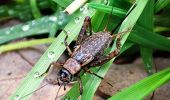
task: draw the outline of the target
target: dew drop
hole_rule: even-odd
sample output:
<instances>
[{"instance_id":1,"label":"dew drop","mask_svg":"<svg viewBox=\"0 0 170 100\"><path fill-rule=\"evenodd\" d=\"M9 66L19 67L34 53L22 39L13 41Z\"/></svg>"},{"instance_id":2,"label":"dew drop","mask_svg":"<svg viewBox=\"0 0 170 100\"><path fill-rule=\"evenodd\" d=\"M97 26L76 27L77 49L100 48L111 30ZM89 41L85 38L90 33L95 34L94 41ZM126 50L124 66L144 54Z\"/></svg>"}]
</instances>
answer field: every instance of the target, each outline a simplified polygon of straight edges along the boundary
<instances>
[{"instance_id":1,"label":"dew drop","mask_svg":"<svg viewBox=\"0 0 170 100\"><path fill-rule=\"evenodd\" d=\"M74 21L76 24L80 22L80 17L76 17L74 20Z\"/></svg>"},{"instance_id":2,"label":"dew drop","mask_svg":"<svg viewBox=\"0 0 170 100\"><path fill-rule=\"evenodd\" d=\"M8 35L9 33L10 35L10 30L8 30L4 33Z\"/></svg>"},{"instance_id":3,"label":"dew drop","mask_svg":"<svg viewBox=\"0 0 170 100\"><path fill-rule=\"evenodd\" d=\"M48 52L48 58L51 59L55 57L55 53L53 51L49 51L51 52Z\"/></svg>"},{"instance_id":4,"label":"dew drop","mask_svg":"<svg viewBox=\"0 0 170 100\"><path fill-rule=\"evenodd\" d=\"M108 4L108 0L104 0L104 3L105 5Z\"/></svg>"},{"instance_id":5,"label":"dew drop","mask_svg":"<svg viewBox=\"0 0 170 100\"><path fill-rule=\"evenodd\" d=\"M29 30L30 26L28 25L24 25L22 28L23 31L25 31Z\"/></svg>"},{"instance_id":6,"label":"dew drop","mask_svg":"<svg viewBox=\"0 0 170 100\"><path fill-rule=\"evenodd\" d=\"M15 95L14 100L19 100L20 98L20 96L19 95Z\"/></svg>"},{"instance_id":7,"label":"dew drop","mask_svg":"<svg viewBox=\"0 0 170 100\"><path fill-rule=\"evenodd\" d=\"M37 23L34 21L32 21L31 24L33 26Z\"/></svg>"},{"instance_id":8,"label":"dew drop","mask_svg":"<svg viewBox=\"0 0 170 100\"><path fill-rule=\"evenodd\" d=\"M50 20L55 22L56 20L57 22L57 17L55 16L50 16L49 19Z\"/></svg>"},{"instance_id":9,"label":"dew drop","mask_svg":"<svg viewBox=\"0 0 170 100\"><path fill-rule=\"evenodd\" d=\"M89 6L85 5L81 7L80 10L81 12L85 14L86 13L88 12L88 7Z\"/></svg>"},{"instance_id":10,"label":"dew drop","mask_svg":"<svg viewBox=\"0 0 170 100\"><path fill-rule=\"evenodd\" d=\"M15 14L14 13L14 11L12 10L8 10L8 14L11 15Z\"/></svg>"},{"instance_id":11,"label":"dew drop","mask_svg":"<svg viewBox=\"0 0 170 100\"><path fill-rule=\"evenodd\" d=\"M35 72L34 75L35 79L36 78L40 76L40 73L39 72Z\"/></svg>"}]
</instances>

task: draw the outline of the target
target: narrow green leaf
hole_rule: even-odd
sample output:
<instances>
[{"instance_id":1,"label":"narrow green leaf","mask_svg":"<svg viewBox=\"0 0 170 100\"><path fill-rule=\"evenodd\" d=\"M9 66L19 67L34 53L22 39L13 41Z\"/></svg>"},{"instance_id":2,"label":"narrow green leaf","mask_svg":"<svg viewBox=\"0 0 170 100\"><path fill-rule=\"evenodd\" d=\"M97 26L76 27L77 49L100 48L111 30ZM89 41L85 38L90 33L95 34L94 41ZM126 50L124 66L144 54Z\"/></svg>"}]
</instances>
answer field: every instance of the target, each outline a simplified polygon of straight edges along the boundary
<instances>
[{"instance_id":1,"label":"narrow green leaf","mask_svg":"<svg viewBox=\"0 0 170 100\"><path fill-rule=\"evenodd\" d=\"M8 52L9 51L21 49L33 46L47 43L52 43L54 40L54 38L47 38L45 39L40 39L25 41L19 42L5 45L0 46L0 53Z\"/></svg>"},{"instance_id":2,"label":"narrow green leaf","mask_svg":"<svg viewBox=\"0 0 170 100\"><path fill-rule=\"evenodd\" d=\"M129 87L125 89L124 89L120 92L108 99L109 100L140 100L144 98L144 97L148 95L156 89L161 86L165 84L170 81L170 68L169 68L167 69L166 69L150 76L144 79Z\"/></svg>"},{"instance_id":3,"label":"narrow green leaf","mask_svg":"<svg viewBox=\"0 0 170 100\"><path fill-rule=\"evenodd\" d=\"M139 19L138 23L143 27L153 32L153 27L154 25L153 20L154 8L154 4L155 0L150 0L144 10L140 18ZM152 67L153 69L153 59L152 55L153 51L153 48L148 48L141 46L140 45L140 50L142 59L144 63L146 71L151 75L153 72Z\"/></svg>"},{"instance_id":4,"label":"narrow green leaf","mask_svg":"<svg viewBox=\"0 0 170 100\"><path fill-rule=\"evenodd\" d=\"M30 0L30 5L32 9L32 13L35 19L36 18L40 18L41 16L41 14L38 7L37 6L37 0Z\"/></svg>"},{"instance_id":5,"label":"narrow green leaf","mask_svg":"<svg viewBox=\"0 0 170 100\"><path fill-rule=\"evenodd\" d=\"M158 12L165 7L170 3L170 0L157 0L157 2L155 4L155 12Z\"/></svg>"},{"instance_id":6,"label":"narrow green leaf","mask_svg":"<svg viewBox=\"0 0 170 100\"><path fill-rule=\"evenodd\" d=\"M55 24L59 22L60 21L56 18L60 15L59 14L55 16L54 15L50 16L43 17L32 21L30 21L24 24L19 24L11 27L5 28L0 30L0 44L2 44L10 41L16 39L29 36L38 35L45 34L49 32L51 27L51 24ZM59 28L63 27L64 25L65 24L61 25L60 24Z\"/></svg>"},{"instance_id":7,"label":"narrow green leaf","mask_svg":"<svg viewBox=\"0 0 170 100\"><path fill-rule=\"evenodd\" d=\"M70 3L74 0L52 0L55 2L60 6L65 8L66 7L70 4L72 4Z\"/></svg>"},{"instance_id":8,"label":"narrow green leaf","mask_svg":"<svg viewBox=\"0 0 170 100\"><path fill-rule=\"evenodd\" d=\"M170 51L170 39L168 39L168 38L152 32L153 31L146 30L145 28L141 27L138 25L139 26L135 26L134 31L133 30L131 35L130 33L129 40L130 40L136 43L141 45L142 46L152 48L163 50L168 51Z\"/></svg>"},{"instance_id":9,"label":"narrow green leaf","mask_svg":"<svg viewBox=\"0 0 170 100\"><path fill-rule=\"evenodd\" d=\"M106 13L110 13L113 15L118 16L123 18L123 16L125 16L127 11L123 9L115 7L104 5L102 4L90 3L89 2L88 6L95 9ZM113 13L111 13L111 12L112 12Z\"/></svg>"}]
</instances>

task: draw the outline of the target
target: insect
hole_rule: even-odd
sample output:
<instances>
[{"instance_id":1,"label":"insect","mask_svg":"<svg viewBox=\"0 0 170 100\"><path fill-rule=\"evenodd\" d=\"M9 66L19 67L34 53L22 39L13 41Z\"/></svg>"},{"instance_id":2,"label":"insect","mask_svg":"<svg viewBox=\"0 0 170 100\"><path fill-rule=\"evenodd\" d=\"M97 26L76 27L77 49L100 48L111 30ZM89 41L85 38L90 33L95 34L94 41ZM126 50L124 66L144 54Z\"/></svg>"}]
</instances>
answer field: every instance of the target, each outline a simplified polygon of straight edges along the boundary
<instances>
[{"instance_id":1,"label":"insect","mask_svg":"<svg viewBox=\"0 0 170 100\"><path fill-rule=\"evenodd\" d=\"M57 79L59 87L64 86L64 89L66 89L65 86L71 82L74 76L75 77L76 77L78 81L80 89L80 94L84 93L83 92L83 88L82 83L80 76L80 71L83 70L88 73L92 74L102 79L104 78L100 76L90 70L89 68L93 66L98 66L102 65L110 60L114 57L118 55L120 52L121 45L120 42L122 35L122 33L126 33L124 32L119 33L115 36L116 35L111 35L111 32L106 31L100 32L93 34L92 35L91 20L89 16L87 16L84 21L84 23L81 29L76 42L76 46L74 50L72 52L67 42L68 35L66 35L66 37L64 41L64 43L68 52L70 56L70 58L64 63L57 62L53 62L49 65L51 66L52 65L55 67L60 67L60 70L59 70ZM115 37L117 38L116 45L117 48L109 54L105 56L104 53L104 51L110 44ZM46 72L47 74L50 69L50 66ZM85 33L90 32L90 34L89 36ZM109 85L111 85L110 83L106 81ZM65 33L67 34L66 30Z\"/></svg>"}]
</instances>

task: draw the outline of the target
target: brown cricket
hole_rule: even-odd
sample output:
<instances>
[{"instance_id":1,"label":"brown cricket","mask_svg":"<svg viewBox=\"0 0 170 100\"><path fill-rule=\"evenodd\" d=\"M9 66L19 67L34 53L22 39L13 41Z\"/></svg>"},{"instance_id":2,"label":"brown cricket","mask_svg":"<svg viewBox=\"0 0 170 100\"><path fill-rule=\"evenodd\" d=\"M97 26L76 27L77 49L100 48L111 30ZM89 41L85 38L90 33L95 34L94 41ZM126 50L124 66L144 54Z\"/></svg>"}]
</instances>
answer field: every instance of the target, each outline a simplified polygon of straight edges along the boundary
<instances>
[{"instance_id":1,"label":"brown cricket","mask_svg":"<svg viewBox=\"0 0 170 100\"><path fill-rule=\"evenodd\" d=\"M79 33L76 43L75 49L72 52L71 50L66 40L67 40L68 36L66 31L65 30L66 36L64 43L68 52L70 56L70 58L64 63L57 62L53 62L49 65L52 66L52 65L55 67L60 67L60 69L58 73L57 82L58 80L58 85L61 86L63 85L65 90L65 86L71 82L73 77L76 77L78 81L80 89L80 94L82 94L83 90L82 82L80 76L80 71L83 70L88 73L92 74L102 79L104 78L100 76L90 70L89 68L93 66L100 66L112 59L113 57L117 56L120 52L121 45L120 41L122 36L122 33L126 33L128 31L119 33L116 35L112 35L111 32L105 31L98 32L92 35L91 20L89 16L87 16L84 21L83 25ZM104 50L109 46L113 39L115 39L116 37L116 46L117 48L109 54L108 55L104 55ZM50 66L46 72L47 74L49 70L50 68ZM90 35L85 34L89 31ZM109 85L111 85L110 83L106 81Z\"/></svg>"}]
</instances>

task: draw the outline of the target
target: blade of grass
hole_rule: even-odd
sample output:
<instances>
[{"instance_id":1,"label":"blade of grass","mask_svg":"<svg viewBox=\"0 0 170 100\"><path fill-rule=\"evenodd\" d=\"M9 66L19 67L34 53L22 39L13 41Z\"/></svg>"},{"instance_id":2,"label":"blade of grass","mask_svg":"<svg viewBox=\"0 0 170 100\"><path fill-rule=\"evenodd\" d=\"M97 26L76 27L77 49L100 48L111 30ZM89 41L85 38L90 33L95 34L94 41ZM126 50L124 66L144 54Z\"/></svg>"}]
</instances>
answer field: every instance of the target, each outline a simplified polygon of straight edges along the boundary
<instances>
[{"instance_id":1,"label":"blade of grass","mask_svg":"<svg viewBox=\"0 0 170 100\"><path fill-rule=\"evenodd\" d=\"M155 4L155 12L158 12L165 7L170 3L170 0L157 0L157 2Z\"/></svg>"},{"instance_id":2,"label":"blade of grass","mask_svg":"<svg viewBox=\"0 0 170 100\"><path fill-rule=\"evenodd\" d=\"M153 50L149 48L141 47L140 46L140 50L141 56L145 66L145 69L149 75L153 74L153 66L154 66L153 62L153 58L152 53L153 55Z\"/></svg>"},{"instance_id":3,"label":"blade of grass","mask_svg":"<svg viewBox=\"0 0 170 100\"><path fill-rule=\"evenodd\" d=\"M70 4L72 4L70 3L74 0L52 0L60 6L65 8Z\"/></svg>"},{"instance_id":4,"label":"blade of grass","mask_svg":"<svg viewBox=\"0 0 170 100\"><path fill-rule=\"evenodd\" d=\"M127 11L123 9L115 7L104 5L102 4L90 3L89 2L88 6L97 10L102 11L106 13L111 13L112 12L112 15L118 16L123 18L126 14ZM112 9L113 9L114 10L112 10Z\"/></svg>"},{"instance_id":5,"label":"blade of grass","mask_svg":"<svg viewBox=\"0 0 170 100\"><path fill-rule=\"evenodd\" d=\"M38 18L42 17L41 16L41 14L38 7L37 6L37 0L30 0L30 4L32 11L32 13L35 19Z\"/></svg>"},{"instance_id":6,"label":"blade of grass","mask_svg":"<svg viewBox=\"0 0 170 100\"><path fill-rule=\"evenodd\" d=\"M141 45L142 46L146 47L159 49L161 50L170 51L170 46L169 42L170 44L170 39L168 39L168 38L152 32L153 31L149 31L142 27L141 28L138 24L138 26L135 26L135 31L132 31L133 35L132 33L129 37L129 41L130 40L136 43Z\"/></svg>"},{"instance_id":7,"label":"blade of grass","mask_svg":"<svg viewBox=\"0 0 170 100\"><path fill-rule=\"evenodd\" d=\"M0 53L2 53L15 50L21 49L33 46L47 43L52 43L53 42L55 38L47 38L43 39L39 39L33 40L25 41L14 43L9 44L0 46Z\"/></svg>"},{"instance_id":8,"label":"blade of grass","mask_svg":"<svg viewBox=\"0 0 170 100\"><path fill-rule=\"evenodd\" d=\"M170 81L170 68L168 68L164 70L150 76L144 79L129 87L125 89L124 89L120 92L108 99L109 100L126 100L124 99L129 100L140 100L144 98L144 97L148 95L156 89L161 86L165 84Z\"/></svg>"},{"instance_id":9,"label":"blade of grass","mask_svg":"<svg viewBox=\"0 0 170 100\"><path fill-rule=\"evenodd\" d=\"M153 20L154 8L154 4L155 0L150 0L152 1L149 1L142 14L140 17L138 22L140 26L144 27L144 28L149 30L153 32L154 25ZM152 56L153 50L152 48L148 48L141 46L140 47L141 56L145 66L145 68L149 75L153 74L153 69L152 71L153 65L153 58Z\"/></svg>"},{"instance_id":10,"label":"blade of grass","mask_svg":"<svg viewBox=\"0 0 170 100\"><path fill-rule=\"evenodd\" d=\"M12 40L24 37L36 35L39 35L48 33L51 26L51 24L55 24L58 23L58 19L57 18L59 15L54 16L53 14L52 16L48 16L44 17L31 21L28 22L24 24L14 25L16 26L5 28L0 30L0 41L1 39L0 44L2 44L8 42ZM60 24L59 28L63 27L64 25L65 24L61 25Z\"/></svg>"},{"instance_id":11,"label":"blade of grass","mask_svg":"<svg viewBox=\"0 0 170 100\"><path fill-rule=\"evenodd\" d=\"M136 23L142 12L146 5L148 1L149 0L142 1L144 0L138 0L137 5L129 15L123 22L120 27L119 32L126 31L130 28L134 28L133 27ZM91 77L87 83L86 84L84 89L84 93L82 95L81 99L84 100L91 100L97 88L101 81L99 78L95 77ZM114 59L114 57L112 60L102 66L98 72L95 74L97 74L103 77L104 76L111 65ZM123 37L121 41L122 46L123 45L128 37L128 36L130 32L127 32ZM115 50L116 46L115 42L111 50L111 51Z\"/></svg>"},{"instance_id":12,"label":"blade of grass","mask_svg":"<svg viewBox=\"0 0 170 100\"><path fill-rule=\"evenodd\" d=\"M45 77L37 77L37 75L40 75L46 71L52 61L56 61L64 51L66 49L63 43L63 42L65 38L65 33L63 32L61 32L54 42L51 45L45 53L44 53L40 59L22 82L20 86L18 87L16 91L11 97L11 99L13 99L17 97L23 100L27 100L31 95L24 97L26 95L37 89L40 84L44 78ZM90 8L86 14L81 14L83 13L78 12L76 16L79 17L81 15L82 18L79 21L79 23L75 23L75 21L73 20L70 21L64 29L65 30L69 33L68 41L66 41L70 44L77 35L80 29L82 24L85 17L86 16L91 16L93 15L95 11L91 9Z\"/></svg>"}]
</instances>

